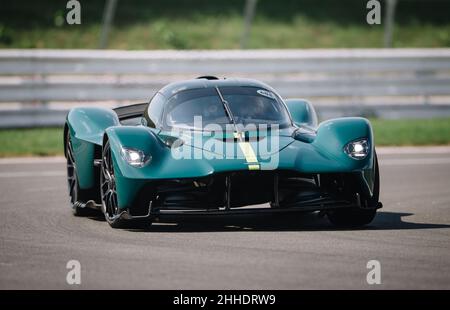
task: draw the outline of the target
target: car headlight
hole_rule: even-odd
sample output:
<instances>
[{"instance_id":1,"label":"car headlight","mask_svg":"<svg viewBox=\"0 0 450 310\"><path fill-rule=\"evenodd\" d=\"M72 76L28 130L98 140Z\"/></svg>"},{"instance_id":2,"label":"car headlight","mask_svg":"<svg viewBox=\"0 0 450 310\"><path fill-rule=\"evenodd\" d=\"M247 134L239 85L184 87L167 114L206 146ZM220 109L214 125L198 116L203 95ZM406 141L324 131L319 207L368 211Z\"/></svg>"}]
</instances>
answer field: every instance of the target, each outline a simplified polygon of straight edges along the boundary
<instances>
[{"instance_id":1,"label":"car headlight","mask_svg":"<svg viewBox=\"0 0 450 310\"><path fill-rule=\"evenodd\" d=\"M140 150L131 148L123 147L121 149L121 155L124 160L131 166L140 168L143 167L148 164L151 160L151 155L147 154Z\"/></svg>"},{"instance_id":2,"label":"car headlight","mask_svg":"<svg viewBox=\"0 0 450 310\"><path fill-rule=\"evenodd\" d=\"M345 153L351 157L351 158L360 160L365 158L368 154L370 149L368 140L366 139L361 139L350 142L344 148Z\"/></svg>"}]
</instances>

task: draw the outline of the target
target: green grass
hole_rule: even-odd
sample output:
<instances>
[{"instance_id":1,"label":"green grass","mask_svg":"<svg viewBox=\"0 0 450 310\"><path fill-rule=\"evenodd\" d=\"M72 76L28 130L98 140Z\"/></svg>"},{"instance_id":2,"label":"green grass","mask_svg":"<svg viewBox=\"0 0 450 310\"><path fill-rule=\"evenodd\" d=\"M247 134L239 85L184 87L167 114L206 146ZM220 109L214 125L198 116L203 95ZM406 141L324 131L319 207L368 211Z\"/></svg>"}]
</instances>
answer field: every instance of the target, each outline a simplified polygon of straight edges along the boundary
<instances>
[{"instance_id":1,"label":"green grass","mask_svg":"<svg viewBox=\"0 0 450 310\"><path fill-rule=\"evenodd\" d=\"M446 145L450 144L450 118L440 118L438 119L428 119L414 120L410 119L400 120L388 120L372 119L371 121L375 136L375 141L376 145L385 146L398 146L415 145L419 146L426 145Z\"/></svg>"},{"instance_id":2,"label":"green grass","mask_svg":"<svg viewBox=\"0 0 450 310\"><path fill-rule=\"evenodd\" d=\"M0 157L25 156L40 156L63 155L63 138L62 129L58 128L45 128L43 129L22 129L0 130Z\"/></svg>"},{"instance_id":3,"label":"green grass","mask_svg":"<svg viewBox=\"0 0 450 310\"><path fill-rule=\"evenodd\" d=\"M231 49L238 48L243 28L243 18L244 0L213 1L209 0L129 0L119 1L114 20L114 26L110 34L109 48L134 50L151 49ZM382 47L384 25L370 25L366 23L367 1L357 0L338 1L334 0L262 0L258 2L248 48L329 48L352 47ZM68 25L65 21L67 1L43 0L23 0L19 1L3 1L0 12L0 48L97 48L99 39L103 9L105 4L105 0L91 0L82 2L81 25ZM450 21L448 17L450 2L439 0L410 0L398 2L395 16L394 47L450 47ZM382 0L382 8L386 3Z\"/></svg>"},{"instance_id":4,"label":"green grass","mask_svg":"<svg viewBox=\"0 0 450 310\"><path fill-rule=\"evenodd\" d=\"M377 146L436 145L450 145L450 118L440 118L442 119L418 120L387 120L373 119L371 120L373 127ZM0 157L21 156L40 156L63 155L62 128L47 128L45 129L22 129L0 130Z\"/></svg>"},{"instance_id":5,"label":"green grass","mask_svg":"<svg viewBox=\"0 0 450 310\"><path fill-rule=\"evenodd\" d=\"M140 22L113 28L108 48L137 50L152 49L238 49L242 30L242 17L238 15L227 16L178 18L174 20L162 17L146 22ZM318 22L301 15L299 15L288 21L271 20L265 17L257 18L252 27L248 48L308 48L383 47L383 26L370 26L364 23L348 25L324 21ZM89 48L93 49L97 48L100 29L100 24L92 24L81 27L69 26L42 28L20 29L9 29L9 35L10 41L0 41L0 48ZM419 25L400 25L396 27L394 47L443 47L450 46L450 25Z\"/></svg>"}]
</instances>

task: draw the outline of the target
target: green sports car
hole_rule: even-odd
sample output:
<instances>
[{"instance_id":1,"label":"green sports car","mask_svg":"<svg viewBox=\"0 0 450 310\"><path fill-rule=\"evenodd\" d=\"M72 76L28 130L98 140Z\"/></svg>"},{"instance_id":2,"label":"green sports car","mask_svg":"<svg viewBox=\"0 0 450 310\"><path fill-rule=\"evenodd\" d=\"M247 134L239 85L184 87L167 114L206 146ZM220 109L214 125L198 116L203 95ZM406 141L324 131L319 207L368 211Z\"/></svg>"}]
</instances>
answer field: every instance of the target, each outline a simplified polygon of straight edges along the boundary
<instances>
[{"instance_id":1,"label":"green sports car","mask_svg":"<svg viewBox=\"0 0 450 310\"><path fill-rule=\"evenodd\" d=\"M172 83L159 90L148 103L125 106L114 109L98 107L76 107L68 113L64 130L65 155L67 159L67 176L71 206L75 215L81 215L91 208L100 209L111 226L116 228L169 215L204 215L320 211L334 224L340 226L361 226L371 222L382 205L379 201L379 172L371 125L367 119L351 117L327 120L319 124L313 106L304 99L283 99L270 86L258 81L247 79L219 79L210 75L196 79Z\"/></svg>"}]
</instances>

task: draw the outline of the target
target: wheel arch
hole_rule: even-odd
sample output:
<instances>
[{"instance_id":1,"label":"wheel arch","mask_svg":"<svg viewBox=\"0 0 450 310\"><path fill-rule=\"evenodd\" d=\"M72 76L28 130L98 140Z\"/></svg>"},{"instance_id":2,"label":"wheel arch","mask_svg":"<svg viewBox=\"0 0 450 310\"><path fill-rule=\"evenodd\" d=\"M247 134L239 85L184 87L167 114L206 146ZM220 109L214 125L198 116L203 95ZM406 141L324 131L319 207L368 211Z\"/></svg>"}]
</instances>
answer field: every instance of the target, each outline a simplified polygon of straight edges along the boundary
<instances>
[{"instance_id":1,"label":"wheel arch","mask_svg":"<svg viewBox=\"0 0 450 310\"><path fill-rule=\"evenodd\" d=\"M150 182L147 177L146 167L142 168L132 167L122 158L121 151L121 147L128 147L138 149L152 156L149 166L154 165L159 165L166 155L165 152L167 148L159 138L149 128L141 126L116 126L106 129L102 141L104 146L108 140L111 150L112 160L114 165L117 191L119 204L119 208L123 209L132 207L139 198L140 191Z\"/></svg>"},{"instance_id":2,"label":"wheel arch","mask_svg":"<svg viewBox=\"0 0 450 310\"><path fill-rule=\"evenodd\" d=\"M121 126L117 115L113 110L101 107L78 107L70 110L66 118L64 129L64 152L67 157L67 137L70 136L74 153L74 159L77 166L77 176L79 180L80 189L92 192L92 196L97 196L98 188L98 170L93 161L101 157L102 139L106 129L112 126Z\"/></svg>"},{"instance_id":3,"label":"wheel arch","mask_svg":"<svg viewBox=\"0 0 450 310\"><path fill-rule=\"evenodd\" d=\"M331 119L323 122L318 126L317 135L312 144L318 151L326 153L345 166L352 167L356 170L372 168L374 152L374 141L372 128L369 120L359 117L347 117L341 118ZM344 147L349 143L359 139L366 139L370 146L370 151L367 157L361 160L356 160L349 157L344 151Z\"/></svg>"}]
</instances>

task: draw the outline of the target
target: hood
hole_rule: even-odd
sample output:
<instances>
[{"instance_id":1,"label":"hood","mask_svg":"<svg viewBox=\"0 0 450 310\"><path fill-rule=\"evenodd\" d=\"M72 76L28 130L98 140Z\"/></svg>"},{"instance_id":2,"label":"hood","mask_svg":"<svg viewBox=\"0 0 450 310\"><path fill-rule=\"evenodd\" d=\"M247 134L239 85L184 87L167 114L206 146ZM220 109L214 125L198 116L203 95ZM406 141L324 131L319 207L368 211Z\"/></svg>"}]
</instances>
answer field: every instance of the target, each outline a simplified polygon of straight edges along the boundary
<instances>
[{"instance_id":1,"label":"hood","mask_svg":"<svg viewBox=\"0 0 450 310\"><path fill-rule=\"evenodd\" d=\"M173 147L177 147L181 148L183 152L191 152L192 154L186 154L186 156L194 156L190 158L207 159L224 159L232 161L240 161L246 163L250 169L260 169L260 164L272 162L274 157L283 149L293 142L292 134L295 128L289 127L284 129L263 131L256 131L228 132L222 131L212 132L187 130L176 132L160 132L159 136L164 143Z\"/></svg>"}]
</instances>

